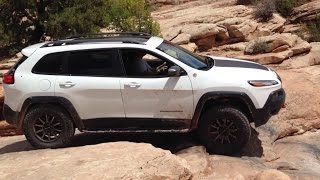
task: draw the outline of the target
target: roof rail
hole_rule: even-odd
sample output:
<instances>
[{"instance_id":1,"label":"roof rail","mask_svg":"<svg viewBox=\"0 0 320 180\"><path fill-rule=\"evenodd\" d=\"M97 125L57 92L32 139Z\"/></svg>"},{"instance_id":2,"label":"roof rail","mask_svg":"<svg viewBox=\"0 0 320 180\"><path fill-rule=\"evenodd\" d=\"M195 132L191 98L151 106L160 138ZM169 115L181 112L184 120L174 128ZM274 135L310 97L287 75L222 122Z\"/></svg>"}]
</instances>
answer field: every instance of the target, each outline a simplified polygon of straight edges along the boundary
<instances>
[{"instance_id":1,"label":"roof rail","mask_svg":"<svg viewBox=\"0 0 320 180\"><path fill-rule=\"evenodd\" d=\"M146 36L140 36L136 37L128 36L114 36L116 37L110 36L112 37L100 38L78 38L59 40L55 41L44 44L41 48L47 47L60 46L71 45L87 43L109 43L107 42L113 43L117 43L115 42L122 43L141 44L145 44L145 43L147 40Z\"/></svg>"},{"instance_id":2,"label":"roof rail","mask_svg":"<svg viewBox=\"0 0 320 180\"><path fill-rule=\"evenodd\" d=\"M137 37L151 37L151 35L146 33L138 32L113 32L109 33L95 33L83 34L71 36L70 36L65 39L70 39L87 38L101 38L116 37L123 36L128 37L132 36Z\"/></svg>"}]
</instances>

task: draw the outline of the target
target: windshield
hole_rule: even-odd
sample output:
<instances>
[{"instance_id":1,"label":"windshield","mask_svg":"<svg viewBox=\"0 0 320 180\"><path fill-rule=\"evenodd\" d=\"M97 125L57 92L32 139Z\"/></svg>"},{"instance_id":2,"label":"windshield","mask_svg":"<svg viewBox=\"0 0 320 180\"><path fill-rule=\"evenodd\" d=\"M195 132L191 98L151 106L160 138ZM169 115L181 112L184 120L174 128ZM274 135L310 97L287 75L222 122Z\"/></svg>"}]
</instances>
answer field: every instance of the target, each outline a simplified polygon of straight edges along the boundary
<instances>
[{"instance_id":1,"label":"windshield","mask_svg":"<svg viewBox=\"0 0 320 180\"><path fill-rule=\"evenodd\" d=\"M196 69L204 69L208 67L206 63L205 64L206 60L205 58L195 54L183 48L168 41L165 41L157 47L157 49L182 62Z\"/></svg>"}]
</instances>

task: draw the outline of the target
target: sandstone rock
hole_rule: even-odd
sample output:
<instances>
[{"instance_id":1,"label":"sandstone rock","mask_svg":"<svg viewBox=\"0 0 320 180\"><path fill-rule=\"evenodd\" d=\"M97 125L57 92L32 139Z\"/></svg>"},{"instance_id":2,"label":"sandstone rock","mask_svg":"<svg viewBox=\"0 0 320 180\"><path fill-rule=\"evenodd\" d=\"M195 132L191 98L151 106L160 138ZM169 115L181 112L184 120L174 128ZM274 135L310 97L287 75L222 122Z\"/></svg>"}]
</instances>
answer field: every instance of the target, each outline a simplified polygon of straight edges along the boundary
<instances>
[{"instance_id":1,"label":"sandstone rock","mask_svg":"<svg viewBox=\"0 0 320 180\"><path fill-rule=\"evenodd\" d=\"M291 178L289 176L282 172L277 170L271 169L270 170L266 170L259 174L258 175L255 179L256 180L291 180Z\"/></svg>"},{"instance_id":2,"label":"sandstone rock","mask_svg":"<svg viewBox=\"0 0 320 180\"><path fill-rule=\"evenodd\" d=\"M290 47L287 45L283 45L281 46L276 48L271 51L274 53L276 53L288 50Z\"/></svg>"},{"instance_id":3,"label":"sandstone rock","mask_svg":"<svg viewBox=\"0 0 320 180\"><path fill-rule=\"evenodd\" d=\"M282 32L284 28L285 22L286 24L286 19L281 16L278 14L274 13L273 18L271 19L267 22L259 23L258 27L260 28L264 28L267 29L272 32Z\"/></svg>"},{"instance_id":4,"label":"sandstone rock","mask_svg":"<svg viewBox=\"0 0 320 180\"><path fill-rule=\"evenodd\" d=\"M163 30L161 31L164 39L171 41L173 39L179 35L181 31L182 27L171 27L166 30Z\"/></svg>"},{"instance_id":5,"label":"sandstone rock","mask_svg":"<svg viewBox=\"0 0 320 180\"><path fill-rule=\"evenodd\" d=\"M281 34L275 34L271 36L260 37L258 41L256 40L250 41L247 45L245 49L245 54L252 54L257 43L261 42L266 43L266 45L265 52L268 54L263 54L252 56L245 56L240 58L244 58L265 64L280 63L285 60L295 55L301 54L302 53L309 52L311 48L311 45L307 42L303 40L299 37L295 35L288 33L283 33Z\"/></svg>"},{"instance_id":6,"label":"sandstone rock","mask_svg":"<svg viewBox=\"0 0 320 180\"><path fill-rule=\"evenodd\" d=\"M191 36L190 34L182 34L184 33L180 34L175 38L172 40L172 42L180 45L183 44L188 44L190 42Z\"/></svg>"},{"instance_id":7,"label":"sandstone rock","mask_svg":"<svg viewBox=\"0 0 320 180\"><path fill-rule=\"evenodd\" d=\"M251 179L254 177L259 173L264 170L268 168L267 167L263 165L262 161L261 161L256 158L237 158L233 157L221 156L211 155L209 159L209 163L208 172L211 168L211 172L212 173L207 173L205 178L198 177L197 179L247 179Z\"/></svg>"},{"instance_id":8,"label":"sandstone rock","mask_svg":"<svg viewBox=\"0 0 320 180\"><path fill-rule=\"evenodd\" d=\"M275 49L281 46L286 45L290 47L296 46L295 45L297 41L298 37L299 36L287 33L282 33L284 34L275 34L271 36L261 37L260 40L268 43L268 47L266 51L269 52L270 52Z\"/></svg>"},{"instance_id":9,"label":"sandstone rock","mask_svg":"<svg viewBox=\"0 0 320 180\"><path fill-rule=\"evenodd\" d=\"M226 51L245 51L245 49L248 44L247 42L239 42L241 43L237 43L223 46L220 48Z\"/></svg>"},{"instance_id":10,"label":"sandstone rock","mask_svg":"<svg viewBox=\"0 0 320 180\"><path fill-rule=\"evenodd\" d=\"M16 54L15 57L16 58L21 58L23 56L21 52L20 52Z\"/></svg>"},{"instance_id":11,"label":"sandstone rock","mask_svg":"<svg viewBox=\"0 0 320 180\"><path fill-rule=\"evenodd\" d=\"M215 24L209 24L204 23L200 24L195 24L187 25L183 26L183 27L181 31L183 33L190 34L191 36L191 40L196 40L219 34L222 38L227 38L228 36L227 31L223 28L219 27Z\"/></svg>"},{"instance_id":12,"label":"sandstone rock","mask_svg":"<svg viewBox=\"0 0 320 180\"><path fill-rule=\"evenodd\" d=\"M297 56L292 57L280 64L279 67L286 68L299 68L311 66L320 64L320 43L310 43L311 49L309 53L308 54L304 54ZM300 50L299 52L301 52Z\"/></svg>"},{"instance_id":13,"label":"sandstone rock","mask_svg":"<svg viewBox=\"0 0 320 180\"><path fill-rule=\"evenodd\" d=\"M319 143L320 132L318 131L316 132L311 132L298 136L294 136L283 139L277 141L274 146L274 150L278 153L281 158L267 164L269 166L273 166L278 169L292 177L295 177L295 179L319 179L320 162L317 156L317 152L320 148ZM300 178L297 178L297 174L300 170Z\"/></svg>"},{"instance_id":14,"label":"sandstone rock","mask_svg":"<svg viewBox=\"0 0 320 180\"><path fill-rule=\"evenodd\" d=\"M8 63L15 63L20 59L16 58L15 58L8 60Z\"/></svg>"},{"instance_id":15,"label":"sandstone rock","mask_svg":"<svg viewBox=\"0 0 320 180\"><path fill-rule=\"evenodd\" d=\"M191 52L195 52L197 48L197 45L194 43L188 43L190 44L186 44L180 45L180 46L190 51Z\"/></svg>"},{"instance_id":16,"label":"sandstone rock","mask_svg":"<svg viewBox=\"0 0 320 180\"><path fill-rule=\"evenodd\" d=\"M294 55L297 55L303 53L308 52L310 51L312 47L308 42L303 40L299 37L297 37L296 45L290 49L292 50Z\"/></svg>"},{"instance_id":17,"label":"sandstone rock","mask_svg":"<svg viewBox=\"0 0 320 180\"><path fill-rule=\"evenodd\" d=\"M111 143L71 148L48 150L42 150L30 151L22 153L15 153L5 154L0 156L0 174L3 179L65 179L63 178L72 179L189 179L191 175L188 165L186 161L166 151L156 148L149 144L122 142Z\"/></svg>"},{"instance_id":18,"label":"sandstone rock","mask_svg":"<svg viewBox=\"0 0 320 180\"><path fill-rule=\"evenodd\" d=\"M272 33L269 29L265 28L258 27L253 33L249 34L247 38L246 39L250 41L253 40L255 40L259 38L264 36L268 36L272 35Z\"/></svg>"},{"instance_id":19,"label":"sandstone rock","mask_svg":"<svg viewBox=\"0 0 320 180\"><path fill-rule=\"evenodd\" d=\"M9 63L0 64L0 70L9 69L16 63L11 62Z\"/></svg>"},{"instance_id":20,"label":"sandstone rock","mask_svg":"<svg viewBox=\"0 0 320 180\"><path fill-rule=\"evenodd\" d=\"M288 24L284 26L283 28L283 30L284 28L283 33L296 33L301 29L301 25L299 24Z\"/></svg>"},{"instance_id":21,"label":"sandstone rock","mask_svg":"<svg viewBox=\"0 0 320 180\"><path fill-rule=\"evenodd\" d=\"M204 51L210 49L215 46L216 43L215 36L208 36L208 37L197 40L195 43L200 51Z\"/></svg>"},{"instance_id":22,"label":"sandstone rock","mask_svg":"<svg viewBox=\"0 0 320 180\"><path fill-rule=\"evenodd\" d=\"M207 158L209 154L207 153L205 148L202 146L193 146L195 147L190 147L192 148L185 149L176 153L177 156L182 158L186 160L190 166L190 169L193 174L198 173L204 172L208 165Z\"/></svg>"},{"instance_id":23,"label":"sandstone rock","mask_svg":"<svg viewBox=\"0 0 320 180\"><path fill-rule=\"evenodd\" d=\"M2 120L0 120L0 137L10 136L21 135L22 133L22 131L17 129L14 127L10 125L6 122Z\"/></svg>"},{"instance_id":24,"label":"sandstone rock","mask_svg":"<svg viewBox=\"0 0 320 180\"><path fill-rule=\"evenodd\" d=\"M257 23L249 19L243 18L229 18L231 19L227 19L218 23L217 24L217 25L225 27L228 30L229 34L231 37L240 38L244 40L246 39L246 38L249 34L254 32L257 28Z\"/></svg>"},{"instance_id":25,"label":"sandstone rock","mask_svg":"<svg viewBox=\"0 0 320 180\"><path fill-rule=\"evenodd\" d=\"M279 114L271 119L270 123L274 123L268 128L274 133L273 140L275 140L284 134L289 135L300 134L311 130L320 128L320 120L319 116L320 112L320 96L317 96L319 87L320 89L319 80L320 70L319 66L313 66L304 68L285 70L279 70L277 71L283 81L283 87L286 91L286 108L282 109Z\"/></svg>"},{"instance_id":26,"label":"sandstone rock","mask_svg":"<svg viewBox=\"0 0 320 180\"><path fill-rule=\"evenodd\" d=\"M175 5L181 3L189 2L191 1L195 1L193 0L147 0L150 4L157 5Z\"/></svg>"},{"instance_id":27,"label":"sandstone rock","mask_svg":"<svg viewBox=\"0 0 320 180\"><path fill-rule=\"evenodd\" d=\"M275 64L283 62L284 60L289 58L289 57L293 56L293 52L290 50L286 50L288 51L285 51L277 53L257 54L259 55L249 55L239 56L238 58L252 61L257 62L263 64Z\"/></svg>"},{"instance_id":28,"label":"sandstone rock","mask_svg":"<svg viewBox=\"0 0 320 180\"><path fill-rule=\"evenodd\" d=\"M314 0L310 2L298 7L294 8L293 12L291 14L290 21L293 22L297 23L309 21L314 20L316 19L320 11L320 0Z\"/></svg>"},{"instance_id":29,"label":"sandstone rock","mask_svg":"<svg viewBox=\"0 0 320 180\"><path fill-rule=\"evenodd\" d=\"M153 14L160 24L162 33L165 39L171 40L178 36L178 34L191 34L190 42L195 42L200 50L206 50L213 47L225 44L239 42L243 40L251 33L255 31L257 27L257 23L249 18L253 9L244 6L224 7L216 8L213 12L211 8L216 6L216 4L220 4L223 2L212 2L199 6L191 7L188 9L179 9L175 11L164 10ZM177 30L178 27L182 27L182 29Z\"/></svg>"},{"instance_id":30,"label":"sandstone rock","mask_svg":"<svg viewBox=\"0 0 320 180\"><path fill-rule=\"evenodd\" d=\"M267 44L265 51L267 53L271 52L277 48L283 46L293 47L296 43L298 38L298 36L290 34L285 33L283 34L275 34L270 36L266 36L262 37L257 40L253 40L249 42L245 50L245 54L252 54L253 50L253 49L258 42L263 42Z\"/></svg>"}]
</instances>

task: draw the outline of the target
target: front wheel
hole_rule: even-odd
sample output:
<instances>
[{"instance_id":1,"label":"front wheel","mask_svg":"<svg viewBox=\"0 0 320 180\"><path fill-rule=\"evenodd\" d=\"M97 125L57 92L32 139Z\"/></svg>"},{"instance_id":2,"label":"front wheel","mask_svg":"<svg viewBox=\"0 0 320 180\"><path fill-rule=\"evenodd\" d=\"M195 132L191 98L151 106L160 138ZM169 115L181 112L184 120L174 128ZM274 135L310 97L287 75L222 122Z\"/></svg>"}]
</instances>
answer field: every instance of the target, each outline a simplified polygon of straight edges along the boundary
<instances>
[{"instance_id":1,"label":"front wheel","mask_svg":"<svg viewBox=\"0 0 320 180\"><path fill-rule=\"evenodd\" d=\"M70 142L74 134L75 129L72 120L67 112L59 107L55 106L45 105L47 106L38 106L31 109L27 114L24 120L23 125L24 134L31 145L37 148L58 148L67 146Z\"/></svg>"},{"instance_id":2,"label":"front wheel","mask_svg":"<svg viewBox=\"0 0 320 180\"><path fill-rule=\"evenodd\" d=\"M224 154L232 154L241 150L246 144L249 141L251 133L251 127L247 118L242 112L232 107L213 107L205 111L201 118L199 123L199 127L198 131L200 140L206 147L209 153Z\"/></svg>"}]
</instances>

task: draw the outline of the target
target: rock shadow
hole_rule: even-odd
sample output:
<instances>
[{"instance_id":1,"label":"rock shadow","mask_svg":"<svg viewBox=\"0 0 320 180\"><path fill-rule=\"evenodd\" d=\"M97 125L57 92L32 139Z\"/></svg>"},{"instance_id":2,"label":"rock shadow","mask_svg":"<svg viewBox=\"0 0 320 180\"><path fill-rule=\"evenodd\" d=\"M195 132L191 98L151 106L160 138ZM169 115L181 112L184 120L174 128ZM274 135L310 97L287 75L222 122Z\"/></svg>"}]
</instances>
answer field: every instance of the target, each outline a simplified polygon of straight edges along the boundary
<instances>
[{"instance_id":1,"label":"rock shadow","mask_svg":"<svg viewBox=\"0 0 320 180\"><path fill-rule=\"evenodd\" d=\"M236 156L240 156L257 157L262 157L263 153L263 149L261 140L258 138L259 134L259 132L255 130L255 129L251 127L251 136L248 143L247 144L242 150L241 152L235 155Z\"/></svg>"},{"instance_id":2,"label":"rock shadow","mask_svg":"<svg viewBox=\"0 0 320 180\"><path fill-rule=\"evenodd\" d=\"M27 140L23 140L21 141L15 142L11 144L5 145L5 146L0 148L0 155L2 154L18 152L34 150L35 148L32 147Z\"/></svg>"},{"instance_id":3,"label":"rock shadow","mask_svg":"<svg viewBox=\"0 0 320 180\"><path fill-rule=\"evenodd\" d=\"M75 136L72 142L71 146L73 147L86 145L90 145L109 142L113 142L124 141L140 143L147 143L151 144L156 147L163 149L168 150L174 153L187 148L200 145L194 133L137 133L115 134L105 133L82 133Z\"/></svg>"},{"instance_id":4,"label":"rock shadow","mask_svg":"<svg viewBox=\"0 0 320 180\"><path fill-rule=\"evenodd\" d=\"M102 143L124 141L140 143L149 143L158 148L159 148L171 151L173 153L195 146L202 146L198 139L195 132L191 133L128 133L124 134L106 133L79 133L74 136L71 145L68 147L76 147L88 145L93 145ZM261 142L258 138L258 132L252 128L252 131L250 140L246 147L240 152L231 156L238 157L244 156L255 157L261 157L263 153L263 150L261 146ZM17 142L15 142L0 148L0 154L33 150L35 149L25 140Z\"/></svg>"}]
</instances>

